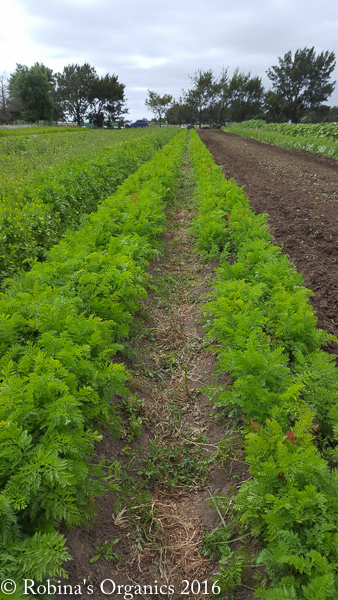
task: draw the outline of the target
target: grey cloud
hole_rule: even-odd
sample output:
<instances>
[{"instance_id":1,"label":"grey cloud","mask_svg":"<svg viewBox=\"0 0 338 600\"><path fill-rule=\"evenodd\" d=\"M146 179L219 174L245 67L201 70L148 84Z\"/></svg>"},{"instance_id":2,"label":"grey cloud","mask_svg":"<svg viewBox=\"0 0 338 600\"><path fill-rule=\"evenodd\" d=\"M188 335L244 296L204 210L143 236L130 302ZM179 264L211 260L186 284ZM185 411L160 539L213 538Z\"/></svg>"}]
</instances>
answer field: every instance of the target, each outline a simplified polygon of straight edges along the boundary
<instances>
[{"instance_id":1,"label":"grey cloud","mask_svg":"<svg viewBox=\"0 0 338 600\"><path fill-rule=\"evenodd\" d=\"M294 51L298 48L315 46L316 51L329 50L338 53L337 44L338 5L329 0L323 0L319 6L317 0L299 0L295 3L290 0L236 0L208 0L173 0L169 3L159 4L157 0L147 0L142 3L131 0L56 0L49 2L38 0L21 0L21 7L27 16L35 18L26 25L33 41L41 46L38 60L57 70L72 62L89 62L101 74L107 72L116 74L125 85L131 117L148 116L144 104L147 89L152 89L160 93L170 93L177 98L190 84L189 76L199 69L213 69L215 75L219 75L223 67L229 67L230 75L235 68L261 76L265 86L270 85L265 71L289 50ZM334 93L330 103L338 104L338 92ZM338 79L337 72L333 79Z\"/></svg>"}]
</instances>

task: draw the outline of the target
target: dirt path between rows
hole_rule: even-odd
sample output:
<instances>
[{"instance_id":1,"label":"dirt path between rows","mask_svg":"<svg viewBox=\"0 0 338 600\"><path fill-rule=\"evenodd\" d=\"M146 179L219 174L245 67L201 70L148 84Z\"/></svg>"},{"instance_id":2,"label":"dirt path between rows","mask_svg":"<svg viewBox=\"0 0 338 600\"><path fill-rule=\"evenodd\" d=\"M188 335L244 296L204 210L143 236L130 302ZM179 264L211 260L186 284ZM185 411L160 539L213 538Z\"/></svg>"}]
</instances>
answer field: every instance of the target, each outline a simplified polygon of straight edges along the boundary
<instances>
[{"instance_id":1,"label":"dirt path between rows","mask_svg":"<svg viewBox=\"0 0 338 600\"><path fill-rule=\"evenodd\" d=\"M252 478L243 457L243 438L235 425L210 406L208 395L200 389L214 382L213 372L216 360L204 341L204 328L198 316L217 264L203 261L194 251L194 241L189 229L192 212L191 200L193 188L191 169L186 156L184 171L176 189L177 199L168 216L168 228L164 236L162 253L150 263L151 288L135 319L134 338L126 346L123 355L113 359L125 363L130 374L128 386L133 396L112 399L123 418L125 429L122 439L114 440L108 431L102 430L103 440L97 447L98 459L102 456L122 464L117 480L121 491L95 499L98 509L96 521L93 528L77 528L65 533L72 560L64 565L69 574L69 579L61 581L61 593L56 594L57 598L65 597L64 589L79 590L77 597L84 598L90 596L98 600L108 597L120 600L177 600L181 598L201 600L211 597L212 579L219 571L218 560L202 551L205 533L221 523L218 511L212 508L212 497L218 497L218 505L230 530L235 532L235 523L230 519L233 496L245 480ZM232 597L236 600L253 600L252 577L254 569L248 568L244 580ZM242 546L255 554L258 549L257 541L245 534L243 542L236 533L232 549L238 550ZM224 438L226 447L224 452L218 448Z\"/></svg>"},{"instance_id":2,"label":"dirt path between rows","mask_svg":"<svg viewBox=\"0 0 338 600\"><path fill-rule=\"evenodd\" d=\"M318 318L318 327L324 329L338 337L338 264L338 164L336 160L303 151L287 149L269 144L223 132L202 130L199 134L201 139L212 154L216 163L221 166L227 179L233 178L240 186L244 186L252 207L256 213L267 213L270 230L276 242L290 258L304 278L306 284L316 295L310 300ZM338 355L338 347L332 343L328 350Z\"/></svg>"}]
</instances>

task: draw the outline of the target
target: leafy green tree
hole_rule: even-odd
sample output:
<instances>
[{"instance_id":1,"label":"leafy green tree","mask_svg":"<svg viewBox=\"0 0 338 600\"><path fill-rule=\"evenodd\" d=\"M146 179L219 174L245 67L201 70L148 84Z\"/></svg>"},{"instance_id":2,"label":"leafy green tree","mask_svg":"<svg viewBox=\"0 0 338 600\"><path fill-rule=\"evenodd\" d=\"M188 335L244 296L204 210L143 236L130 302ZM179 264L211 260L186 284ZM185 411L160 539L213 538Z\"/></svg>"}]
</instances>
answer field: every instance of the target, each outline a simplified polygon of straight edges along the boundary
<instances>
[{"instance_id":1,"label":"leafy green tree","mask_svg":"<svg viewBox=\"0 0 338 600\"><path fill-rule=\"evenodd\" d=\"M79 127L87 115L93 98L93 88L97 80L97 75L96 70L87 63L83 65L74 64L66 66L62 73L57 74L57 97L64 117L75 121Z\"/></svg>"},{"instance_id":2,"label":"leafy green tree","mask_svg":"<svg viewBox=\"0 0 338 600\"><path fill-rule=\"evenodd\" d=\"M201 127L202 120L206 120L210 123L215 122L221 123L225 120L233 120L240 121L258 116L261 112L264 96L264 90L262 82L259 77L251 77L251 73L246 74L242 72L237 68L231 78L229 78L227 69L223 69L219 79L215 78L212 70L206 71L197 71L192 79L194 86L186 95L186 103L195 109L198 115L199 127Z\"/></svg>"},{"instance_id":3,"label":"leafy green tree","mask_svg":"<svg viewBox=\"0 0 338 600\"><path fill-rule=\"evenodd\" d=\"M167 109L166 113L166 117L168 124L182 125L183 121L182 103L181 102L173 101L172 105Z\"/></svg>"},{"instance_id":4,"label":"leafy green tree","mask_svg":"<svg viewBox=\"0 0 338 600\"><path fill-rule=\"evenodd\" d=\"M268 90L265 95L264 100L264 118L267 122L271 122L275 123L282 122L286 120L284 114L286 106L286 100L280 95L276 93L271 90Z\"/></svg>"},{"instance_id":5,"label":"leafy green tree","mask_svg":"<svg viewBox=\"0 0 338 600\"><path fill-rule=\"evenodd\" d=\"M330 117L330 110L331 112L330 106L324 104L316 109L310 109L306 110L304 115L301 120L302 123L317 123L328 122Z\"/></svg>"},{"instance_id":6,"label":"leafy green tree","mask_svg":"<svg viewBox=\"0 0 338 600\"><path fill-rule=\"evenodd\" d=\"M179 125L193 123L197 120L197 113L195 108L188 104L183 101L181 96L178 101L173 101L170 107L167 109L166 114L167 122L170 124Z\"/></svg>"},{"instance_id":7,"label":"leafy green tree","mask_svg":"<svg viewBox=\"0 0 338 600\"><path fill-rule=\"evenodd\" d=\"M220 78L218 82L219 86L219 100L218 104L219 112L219 120L218 118L220 124L226 120L225 118L227 110L231 102L231 94L227 69L223 69Z\"/></svg>"},{"instance_id":8,"label":"leafy green tree","mask_svg":"<svg viewBox=\"0 0 338 600\"><path fill-rule=\"evenodd\" d=\"M153 113L159 120L160 127L161 127L162 119L166 112L168 106L172 101L172 96L168 94L163 95L162 97L158 94L153 91L148 90L148 98L146 99L145 104Z\"/></svg>"},{"instance_id":9,"label":"leafy green tree","mask_svg":"<svg viewBox=\"0 0 338 600\"><path fill-rule=\"evenodd\" d=\"M39 120L53 121L57 116L57 107L54 96L54 76L52 70L40 63L36 63L30 68L24 65L17 64L16 70L10 75L9 85L10 99L13 105L16 105L16 115L29 122L35 122Z\"/></svg>"},{"instance_id":10,"label":"leafy green tree","mask_svg":"<svg viewBox=\"0 0 338 600\"><path fill-rule=\"evenodd\" d=\"M291 120L296 123L301 119L307 109L313 109L317 110L328 98L334 90L335 82L328 81L335 67L336 63L334 52L326 51L316 55L314 47L310 48L298 49L293 56L291 51L287 52L284 56L278 58L279 64L271 67L267 72L268 77L272 81L273 91L280 96L284 98L286 102L283 113L286 118Z\"/></svg>"},{"instance_id":11,"label":"leafy green tree","mask_svg":"<svg viewBox=\"0 0 338 600\"><path fill-rule=\"evenodd\" d=\"M259 117L261 112L264 98L264 88L260 77L251 77L251 73L246 74L242 72L241 73L237 67L228 85L228 91L230 100L231 112L231 119L240 122L252 118Z\"/></svg>"},{"instance_id":12,"label":"leafy green tree","mask_svg":"<svg viewBox=\"0 0 338 600\"><path fill-rule=\"evenodd\" d=\"M127 113L129 111L125 107L125 98L124 93L125 85L119 82L117 76L107 74L102 77L97 77L93 83L89 96L91 111L89 116L95 125L102 127L105 121L109 126L112 122L121 120L123 114Z\"/></svg>"},{"instance_id":13,"label":"leafy green tree","mask_svg":"<svg viewBox=\"0 0 338 600\"><path fill-rule=\"evenodd\" d=\"M186 96L186 100L187 104L195 108L198 114L199 128L201 127L203 111L207 109L209 112L214 109L218 99L218 95L220 90L218 82L216 81L212 70L207 71L197 70L194 75L190 77L193 83L193 88L189 90Z\"/></svg>"},{"instance_id":14,"label":"leafy green tree","mask_svg":"<svg viewBox=\"0 0 338 600\"><path fill-rule=\"evenodd\" d=\"M183 120L183 123L188 124L193 124L199 121L199 117L198 108L193 98L189 94L185 93L184 97L184 101L181 107L181 112Z\"/></svg>"},{"instance_id":15,"label":"leafy green tree","mask_svg":"<svg viewBox=\"0 0 338 600\"><path fill-rule=\"evenodd\" d=\"M338 106L336 105L335 105L331 107L330 110L328 117L328 121L331 122L338 122Z\"/></svg>"},{"instance_id":16,"label":"leafy green tree","mask_svg":"<svg viewBox=\"0 0 338 600\"><path fill-rule=\"evenodd\" d=\"M9 82L7 77L5 73L0 74L0 123L4 123L9 124L16 112L18 115L21 107L20 101L16 98L10 96Z\"/></svg>"}]
</instances>

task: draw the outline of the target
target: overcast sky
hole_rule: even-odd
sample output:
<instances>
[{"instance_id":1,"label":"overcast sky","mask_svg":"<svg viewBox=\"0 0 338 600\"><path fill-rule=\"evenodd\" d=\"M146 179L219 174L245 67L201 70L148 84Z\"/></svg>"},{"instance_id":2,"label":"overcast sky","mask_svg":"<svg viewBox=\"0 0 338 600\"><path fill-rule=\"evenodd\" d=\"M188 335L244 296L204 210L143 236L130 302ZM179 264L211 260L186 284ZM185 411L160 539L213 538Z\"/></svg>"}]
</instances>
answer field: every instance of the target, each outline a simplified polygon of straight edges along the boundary
<instances>
[{"instance_id":1,"label":"overcast sky","mask_svg":"<svg viewBox=\"0 0 338 600\"><path fill-rule=\"evenodd\" d=\"M224 66L231 76L236 67L245 72L260 76L266 89L270 86L265 70L278 63L278 58L290 50L314 46L317 53L325 50L334 51L338 58L338 5L332 0L230 0L171 0L167 3L151 0L140 2L132 0L16 0L8 0L1 10L0 47L0 73L4 71L8 74L15 70L16 63L32 66L37 61L59 73L67 64L88 62L101 75L108 73L117 75L120 82L126 84L125 93L129 110L128 118L134 119L153 116L144 105L148 88L160 94L169 93L178 99L183 89L187 90L191 83L189 77L199 69L212 71L218 76ZM338 84L328 103L338 105ZM331 78L338 81L338 67Z\"/></svg>"}]
</instances>

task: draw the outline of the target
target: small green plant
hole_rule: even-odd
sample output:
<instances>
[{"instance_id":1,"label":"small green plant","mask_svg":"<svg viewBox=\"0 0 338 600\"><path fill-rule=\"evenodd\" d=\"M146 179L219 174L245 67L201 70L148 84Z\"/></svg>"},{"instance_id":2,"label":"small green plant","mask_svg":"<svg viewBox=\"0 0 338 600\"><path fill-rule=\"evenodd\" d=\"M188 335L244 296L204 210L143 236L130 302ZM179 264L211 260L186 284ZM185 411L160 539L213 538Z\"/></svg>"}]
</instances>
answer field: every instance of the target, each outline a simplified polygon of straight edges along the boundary
<instances>
[{"instance_id":1,"label":"small green plant","mask_svg":"<svg viewBox=\"0 0 338 600\"><path fill-rule=\"evenodd\" d=\"M232 552L229 542L232 534L229 527L223 525L219 525L219 526L207 532L204 538L202 550L202 555L207 557L213 560L217 559L218 561L224 557L229 557Z\"/></svg>"},{"instance_id":2,"label":"small green plant","mask_svg":"<svg viewBox=\"0 0 338 600\"><path fill-rule=\"evenodd\" d=\"M128 442L132 441L134 439L139 439L141 435L142 425L143 421L142 417L136 417L133 413L130 417L130 419L128 431Z\"/></svg>"},{"instance_id":3,"label":"small green plant","mask_svg":"<svg viewBox=\"0 0 338 600\"><path fill-rule=\"evenodd\" d=\"M194 442L179 442L166 444L157 439L149 443L149 451L148 458L142 461L142 473L147 477L149 487L153 487L156 481L162 482L170 489L176 486L183 486L187 489L194 485L203 486L207 480L210 470L210 466L213 461L212 457L206 457L204 453L204 445L207 439L203 436L198 436Z\"/></svg>"},{"instance_id":4,"label":"small green plant","mask_svg":"<svg viewBox=\"0 0 338 600\"><path fill-rule=\"evenodd\" d=\"M119 543L119 539L116 539L111 542L105 541L102 546L96 546L95 548L98 553L90 559L89 563L93 563L99 560L103 556L108 562L108 560L116 562L120 560L120 558L117 553L113 551L113 548Z\"/></svg>"},{"instance_id":5,"label":"small green plant","mask_svg":"<svg viewBox=\"0 0 338 600\"><path fill-rule=\"evenodd\" d=\"M222 565L219 573L215 576L214 581L217 581L221 592L216 596L212 596L212 598L224 598L225 593L229 599L233 600L237 588L241 585L243 581L246 581L246 569L250 566L257 566L250 564L252 557L250 550L247 543L236 552L232 552L227 556L223 556L220 561Z\"/></svg>"},{"instance_id":6,"label":"small green plant","mask_svg":"<svg viewBox=\"0 0 338 600\"><path fill-rule=\"evenodd\" d=\"M217 451L214 454L214 459L220 463L225 467L231 457L233 450L231 440L228 436L224 436L220 442L219 442Z\"/></svg>"},{"instance_id":7,"label":"small green plant","mask_svg":"<svg viewBox=\"0 0 338 600\"><path fill-rule=\"evenodd\" d=\"M128 415L129 419L128 436L128 443L134 439L140 439L142 424L144 419L140 416L141 410L142 412L143 400L136 394L131 394L126 397L123 402L123 408L124 412Z\"/></svg>"}]
</instances>

